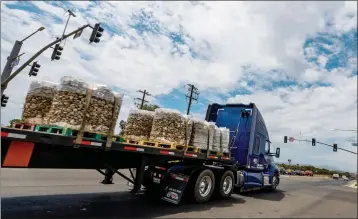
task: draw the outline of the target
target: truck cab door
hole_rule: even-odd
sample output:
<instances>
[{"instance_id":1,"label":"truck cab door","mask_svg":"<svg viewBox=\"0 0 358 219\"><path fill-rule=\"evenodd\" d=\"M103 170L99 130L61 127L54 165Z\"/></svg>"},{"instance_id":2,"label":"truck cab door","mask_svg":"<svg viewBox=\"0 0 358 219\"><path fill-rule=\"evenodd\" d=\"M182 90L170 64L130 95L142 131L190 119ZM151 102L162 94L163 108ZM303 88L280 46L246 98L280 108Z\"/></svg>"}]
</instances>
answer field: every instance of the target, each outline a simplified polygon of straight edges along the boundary
<instances>
[{"instance_id":1,"label":"truck cab door","mask_svg":"<svg viewBox=\"0 0 358 219\"><path fill-rule=\"evenodd\" d=\"M266 162L264 148L265 150L265 142L266 140L264 136L259 133L255 133L255 134L252 151L249 156L249 164L247 168L251 170L256 170L260 171L264 170L264 164L268 163Z\"/></svg>"}]
</instances>

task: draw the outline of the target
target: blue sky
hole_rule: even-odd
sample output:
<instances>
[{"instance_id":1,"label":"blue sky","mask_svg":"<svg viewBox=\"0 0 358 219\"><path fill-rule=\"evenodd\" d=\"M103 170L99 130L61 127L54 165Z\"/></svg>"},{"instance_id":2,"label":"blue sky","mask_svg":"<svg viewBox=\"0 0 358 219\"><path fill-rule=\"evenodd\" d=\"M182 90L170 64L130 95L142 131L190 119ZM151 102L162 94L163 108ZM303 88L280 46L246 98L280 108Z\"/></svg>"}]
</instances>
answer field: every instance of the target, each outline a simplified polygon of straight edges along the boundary
<instances>
[{"instance_id":1,"label":"blue sky","mask_svg":"<svg viewBox=\"0 0 358 219\"><path fill-rule=\"evenodd\" d=\"M2 49L1 63L5 64L5 59L11 48L14 39L25 36L41 25L47 28L43 33L39 33L23 46L24 61L40 46L62 33L66 18L65 10L70 9L76 13L77 18L71 18L68 29L72 30L83 24L101 22L106 32L98 45L88 45L89 29L81 35L81 39L67 40L63 56L60 62L50 62L48 57L50 50L39 58L42 64L41 72L36 79L59 81L60 77L70 74L77 77L84 78L92 83L105 84L126 95L121 115L124 120L133 106L133 99L139 95L136 91L146 89L153 94L148 100L163 107L176 109L185 114L187 106L185 95L187 92L186 83L194 84L200 91L198 102L193 104L191 111L197 117L204 118L208 103L216 102L255 102L261 110L273 138L282 149L282 162L290 158L299 162L321 165L334 162L338 166L346 165L352 169L356 169L356 159L348 162L344 153L333 153L325 147L313 149L306 144L303 149L296 145L282 145L282 136L308 133L301 137L314 137L330 143L334 141L347 148L352 149L346 140L357 138L356 133L332 132L333 128L344 128L357 129L357 104L355 103L357 90L357 19L356 6L348 2L264 2L204 2L200 5L187 2L42 2L24 2L2 2L2 27L1 31ZM1 115L4 122L22 114L19 108L23 101L29 82L34 79L29 79L24 75L17 78L9 89L14 89L13 100ZM307 149L311 152L312 156L307 156ZM12 28L15 24L19 28Z\"/></svg>"}]
</instances>

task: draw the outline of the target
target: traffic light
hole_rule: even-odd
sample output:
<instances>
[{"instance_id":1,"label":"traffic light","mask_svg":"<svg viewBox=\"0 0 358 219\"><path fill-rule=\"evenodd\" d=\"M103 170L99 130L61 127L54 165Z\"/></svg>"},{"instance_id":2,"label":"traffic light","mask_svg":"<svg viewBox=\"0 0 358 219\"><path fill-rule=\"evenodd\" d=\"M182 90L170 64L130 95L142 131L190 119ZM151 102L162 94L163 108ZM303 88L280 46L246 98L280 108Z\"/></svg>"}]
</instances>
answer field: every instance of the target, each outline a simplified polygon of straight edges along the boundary
<instances>
[{"instance_id":1,"label":"traffic light","mask_svg":"<svg viewBox=\"0 0 358 219\"><path fill-rule=\"evenodd\" d=\"M56 44L53 52L51 58L52 62L54 60L59 60L62 53L63 47L60 46L60 44Z\"/></svg>"},{"instance_id":2,"label":"traffic light","mask_svg":"<svg viewBox=\"0 0 358 219\"><path fill-rule=\"evenodd\" d=\"M312 138L312 146L316 146L316 139L314 138Z\"/></svg>"},{"instance_id":3,"label":"traffic light","mask_svg":"<svg viewBox=\"0 0 358 219\"><path fill-rule=\"evenodd\" d=\"M42 66L39 64L36 63L38 62L34 62L31 68L29 73L29 77L33 76L37 76L37 74L39 70L39 68Z\"/></svg>"},{"instance_id":4,"label":"traffic light","mask_svg":"<svg viewBox=\"0 0 358 219\"><path fill-rule=\"evenodd\" d=\"M101 37L104 30L100 25L100 23L96 23L94 27L92 33L90 37L90 43L95 42L95 43L99 43L100 41L99 37L100 38Z\"/></svg>"},{"instance_id":5,"label":"traffic light","mask_svg":"<svg viewBox=\"0 0 358 219\"><path fill-rule=\"evenodd\" d=\"M288 140L286 135L285 137L284 135L284 143L287 143L287 139Z\"/></svg>"},{"instance_id":6,"label":"traffic light","mask_svg":"<svg viewBox=\"0 0 358 219\"><path fill-rule=\"evenodd\" d=\"M8 101L9 97L4 94L2 94L1 101L1 107L6 107L6 105Z\"/></svg>"},{"instance_id":7,"label":"traffic light","mask_svg":"<svg viewBox=\"0 0 358 219\"><path fill-rule=\"evenodd\" d=\"M333 144L333 151L336 152L337 152L338 146L337 148L337 144Z\"/></svg>"}]
</instances>

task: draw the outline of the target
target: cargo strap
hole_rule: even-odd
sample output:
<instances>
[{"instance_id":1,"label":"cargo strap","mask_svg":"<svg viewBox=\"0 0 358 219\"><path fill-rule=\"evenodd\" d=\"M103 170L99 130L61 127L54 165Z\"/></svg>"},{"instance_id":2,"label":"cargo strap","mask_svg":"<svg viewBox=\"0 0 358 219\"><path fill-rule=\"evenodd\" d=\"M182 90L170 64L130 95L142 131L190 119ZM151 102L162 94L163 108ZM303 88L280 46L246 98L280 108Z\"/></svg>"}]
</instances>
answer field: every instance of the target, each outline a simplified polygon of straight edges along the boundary
<instances>
[{"instance_id":1,"label":"cargo strap","mask_svg":"<svg viewBox=\"0 0 358 219\"><path fill-rule=\"evenodd\" d=\"M93 90L91 89L87 89L86 98L86 104L84 112L82 118L82 122L78 133L77 134L75 142L75 148L78 148L81 143L83 138L85 125L86 121L86 116L88 109L89 108L92 95Z\"/></svg>"},{"instance_id":2,"label":"cargo strap","mask_svg":"<svg viewBox=\"0 0 358 219\"><path fill-rule=\"evenodd\" d=\"M117 118L116 120L115 117L118 116L122 98L115 98L114 101L114 105L112 113L112 119L110 127L108 132L107 139L106 143L105 150L110 150L112 143L112 138L114 134L114 130L116 125Z\"/></svg>"}]
</instances>

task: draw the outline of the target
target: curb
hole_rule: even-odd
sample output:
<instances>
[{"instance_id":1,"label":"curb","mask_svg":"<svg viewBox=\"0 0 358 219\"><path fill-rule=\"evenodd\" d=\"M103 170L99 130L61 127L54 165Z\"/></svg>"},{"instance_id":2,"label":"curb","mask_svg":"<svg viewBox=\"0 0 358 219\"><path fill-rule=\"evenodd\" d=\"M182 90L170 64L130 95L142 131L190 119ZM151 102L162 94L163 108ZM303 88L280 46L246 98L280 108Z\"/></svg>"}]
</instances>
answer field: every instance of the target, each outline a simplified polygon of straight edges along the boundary
<instances>
[{"instance_id":1,"label":"curb","mask_svg":"<svg viewBox=\"0 0 358 219\"><path fill-rule=\"evenodd\" d=\"M351 182L348 186L352 188L358 188L357 185L357 181L352 181L354 182Z\"/></svg>"}]
</instances>

